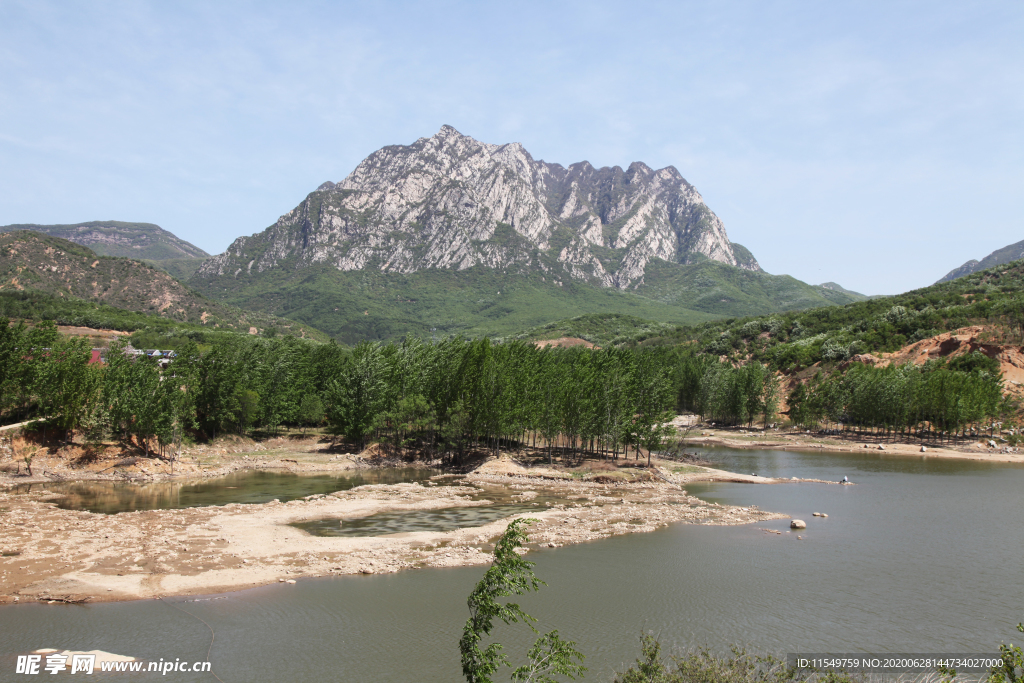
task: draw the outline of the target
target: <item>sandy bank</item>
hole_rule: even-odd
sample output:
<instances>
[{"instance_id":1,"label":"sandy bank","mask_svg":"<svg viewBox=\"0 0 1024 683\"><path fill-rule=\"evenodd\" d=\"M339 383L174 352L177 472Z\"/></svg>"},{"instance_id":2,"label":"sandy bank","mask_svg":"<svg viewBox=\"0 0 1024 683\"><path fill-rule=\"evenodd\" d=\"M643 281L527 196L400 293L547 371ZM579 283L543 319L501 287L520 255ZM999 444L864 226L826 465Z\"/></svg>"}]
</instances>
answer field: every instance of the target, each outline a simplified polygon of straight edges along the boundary
<instances>
[{"instance_id":1,"label":"sandy bank","mask_svg":"<svg viewBox=\"0 0 1024 683\"><path fill-rule=\"evenodd\" d=\"M685 483L704 480L781 483L775 480L692 466L663 466L654 481L615 483L585 482L554 469L521 466L507 457L487 462L455 485L415 484L373 485L282 503L144 511L107 515L57 509L55 495L41 488L24 495L8 490L0 493L0 602L49 601L62 602L124 600L236 590L274 582L334 574L389 573L405 569L489 563L492 544L509 520L448 532L419 532L370 537L317 537L289 525L294 522L324 518L348 519L389 511L409 511L484 505L492 500L513 501L537 508L526 514L539 520L531 529L532 546L555 547L622 534L648 532L673 522L722 525L745 524L784 516L756 509L708 504L684 493ZM530 503L537 497L558 504Z\"/></svg>"},{"instance_id":2,"label":"sandy bank","mask_svg":"<svg viewBox=\"0 0 1024 683\"><path fill-rule=\"evenodd\" d=\"M855 438L826 437L808 434L777 432L762 433L754 431L746 434L729 430L713 430L708 431L706 436L692 436L685 439L686 444L696 446L718 446L738 449L761 450L786 450L848 452L852 453L875 452L907 456L947 458L994 462L1024 463L1024 451L1008 452L1001 447L992 447L987 444L988 439L975 439L955 448L927 446L924 452L920 444L881 442L877 440L862 440Z\"/></svg>"}]
</instances>

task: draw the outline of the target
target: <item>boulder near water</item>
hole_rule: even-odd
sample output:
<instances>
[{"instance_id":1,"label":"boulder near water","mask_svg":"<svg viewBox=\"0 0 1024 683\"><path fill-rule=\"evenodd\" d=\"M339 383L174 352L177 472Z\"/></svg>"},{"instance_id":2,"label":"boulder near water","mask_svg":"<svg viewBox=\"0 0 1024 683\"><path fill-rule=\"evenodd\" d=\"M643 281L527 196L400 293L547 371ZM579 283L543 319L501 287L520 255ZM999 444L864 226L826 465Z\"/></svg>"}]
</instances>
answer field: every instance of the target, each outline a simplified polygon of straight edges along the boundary
<instances>
[{"instance_id":1,"label":"boulder near water","mask_svg":"<svg viewBox=\"0 0 1024 683\"><path fill-rule=\"evenodd\" d=\"M803 529L807 527L806 522L798 519L795 519L791 521L790 527L793 529Z\"/></svg>"}]
</instances>

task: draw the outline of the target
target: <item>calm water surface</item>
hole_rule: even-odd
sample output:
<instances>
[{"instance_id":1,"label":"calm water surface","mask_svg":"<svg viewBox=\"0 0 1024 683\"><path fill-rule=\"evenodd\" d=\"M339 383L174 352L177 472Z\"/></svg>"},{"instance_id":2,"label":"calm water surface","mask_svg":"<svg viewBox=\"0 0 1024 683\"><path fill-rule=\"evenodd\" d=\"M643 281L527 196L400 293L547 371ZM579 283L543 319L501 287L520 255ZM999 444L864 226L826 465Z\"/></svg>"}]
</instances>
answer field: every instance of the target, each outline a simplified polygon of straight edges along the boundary
<instances>
[{"instance_id":1,"label":"calm water surface","mask_svg":"<svg viewBox=\"0 0 1024 683\"><path fill-rule=\"evenodd\" d=\"M523 608L541 620L538 626L576 640L590 668L587 680L608 681L638 655L637 638L642 630L656 631L667 648L737 643L782 654L788 651L991 652L1001 640L1018 640L1013 624L1024 620L1024 466L888 456L709 450L704 455L723 468L766 475L840 480L845 474L858 486L710 484L691 489L704 498L725 503L755 504L806 520L803 541L787 531L789 520L739 527L675 525L664 530L532 553L537 573L549 586L521 600ZM217 631L211 661L223 681L459 681L457 642L468 614L464 600L485 569L471 567L446 570L417 570L392 575L322 578L217 596L169 600L208 622ZM16 680L13 655L42 647L108 650L149 659L176 658L203 659L210 642L206 626L160 600L86 606L28 605L0 607L0 680ZM533 638L512 626L495 634L516 661ZM213 679L170 674L177 681ZM829 513L827 520L811 517L813 510ZM782 535L764 533L763 528L783 530Z\"/></svg>"},{"instance_id":2,"label":"calm water surface","mask_svg":"<svg viewBox=\"0 0 1024 683\"><path fill-rule=\"evenodd\" d=\"M311 495L329 493L367 484L391 484L426 480L439 472L420 468L399 468L386 470L364 470L345 475L300 475L284 472L247 470L212 479L170 482L137 483L121 482L79 482L60 484L35 484L18 486L15 490L45 489L64 495L56 503L59 507L108 514L141 510L183 508L233 504L261 504L277 498L282 502Z\"/></svg>"}]
</instances>

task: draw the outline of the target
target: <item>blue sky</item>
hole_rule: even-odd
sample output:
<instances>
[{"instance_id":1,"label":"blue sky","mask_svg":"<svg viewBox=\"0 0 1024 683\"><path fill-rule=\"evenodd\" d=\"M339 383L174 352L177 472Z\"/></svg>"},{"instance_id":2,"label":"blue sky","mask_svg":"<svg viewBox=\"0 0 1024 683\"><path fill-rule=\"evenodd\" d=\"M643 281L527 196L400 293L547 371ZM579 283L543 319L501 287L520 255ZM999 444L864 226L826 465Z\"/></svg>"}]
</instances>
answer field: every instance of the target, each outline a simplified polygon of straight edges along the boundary
<instances>
[{"instance_id":1,"label":"blue sky","mask_svg":"<svg viewBox=\"0 0 1024 683\"><path fill-rule=\"evenodd\" d=\"M1010 2L579 2L57 2L0 0L0 223L57 223L104 219L154 222L214 254L238 236L263 230L325 180L342 180L364 156L386 144L407 144L448 124L486 143L521 142L535 157L566 165L585 159L596 165L675 165L724 221L731 239L750 248L765 269L815 283L831 280L868 294L893 293L932 283L955 266L1024 237L1024 2Z\"/></svg>"}]
</instances>

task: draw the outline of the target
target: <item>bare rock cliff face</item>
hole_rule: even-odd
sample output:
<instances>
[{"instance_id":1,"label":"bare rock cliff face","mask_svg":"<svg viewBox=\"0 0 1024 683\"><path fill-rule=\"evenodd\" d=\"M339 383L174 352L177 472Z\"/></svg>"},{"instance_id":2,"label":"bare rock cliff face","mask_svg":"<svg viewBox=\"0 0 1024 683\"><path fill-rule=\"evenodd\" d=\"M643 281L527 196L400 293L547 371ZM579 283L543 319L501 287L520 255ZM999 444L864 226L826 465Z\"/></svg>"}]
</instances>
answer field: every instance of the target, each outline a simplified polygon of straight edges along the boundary
<instances>
[{"instance_id":1,"label":"bare rock cliff face","mask_svg":"<svg viewBox=\"0 0 1024 683\"><path fill-rule=\"evenodd\" d=\"M432 138L422 138L409 146L388 146L367 157L342 183L325 183L263 233L237 239L224 253L204 263L196 275L206 278L326 263L342 270L376 269L407 274L428 268L464 269L479 265L512 272L542 271L556 278L567 276L609 287L626 288L640 283L651 259L685 263L704 258L751 270L761 269L749 252L729 241L722 221L706 206L698 192L672 166L656 171L637 161L626 170L617 167L596 169L585 161L566 167L535 160L519 143L490 146L445 126Z\"/></svg>"}]
</instances>

